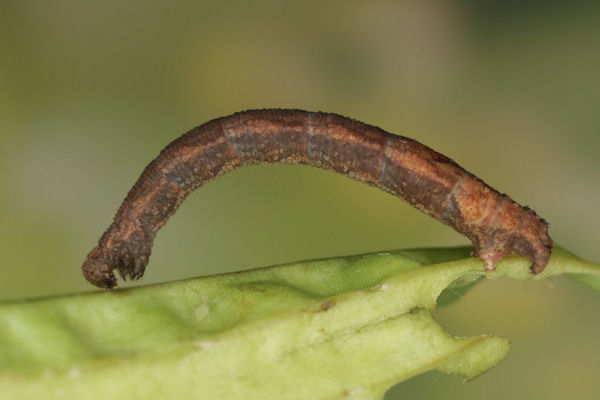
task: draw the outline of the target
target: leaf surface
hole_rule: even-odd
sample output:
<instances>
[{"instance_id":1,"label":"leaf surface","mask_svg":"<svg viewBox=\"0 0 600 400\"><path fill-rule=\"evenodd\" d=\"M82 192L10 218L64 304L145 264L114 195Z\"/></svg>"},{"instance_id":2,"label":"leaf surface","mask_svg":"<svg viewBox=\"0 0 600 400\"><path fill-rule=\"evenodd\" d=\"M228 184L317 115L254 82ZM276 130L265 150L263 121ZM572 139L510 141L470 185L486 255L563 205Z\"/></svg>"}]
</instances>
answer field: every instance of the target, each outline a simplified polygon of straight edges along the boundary
<instances>
[{"instance_id":1,"label":"leaf surface","mask_svg":"<svg viewBox=\"0 0 600 400\"><path fill-rule=\"evenodd\" d=\"M215 399L380 399L389 387L412 376L434 369L472 379L499 363L509 350L507 339L485 335L467 338L454 337L446 333L432 317L437 299L446 287L456 292L470 287L483 276L493 279L503 276L519 279L540 279L559 274L567 274L592 287L600 288L600 266L580 259L561 249L556 249L545 272L534 276L528 272L529 261L512 256L501 261L496 272L486 274L481 260L469 258L470 248L409 250L295 263L286 265L130 289L5 303L0 306L0 399L62 398L67 399L191 399L200 398Z\"/></svg>"}]
</instances>

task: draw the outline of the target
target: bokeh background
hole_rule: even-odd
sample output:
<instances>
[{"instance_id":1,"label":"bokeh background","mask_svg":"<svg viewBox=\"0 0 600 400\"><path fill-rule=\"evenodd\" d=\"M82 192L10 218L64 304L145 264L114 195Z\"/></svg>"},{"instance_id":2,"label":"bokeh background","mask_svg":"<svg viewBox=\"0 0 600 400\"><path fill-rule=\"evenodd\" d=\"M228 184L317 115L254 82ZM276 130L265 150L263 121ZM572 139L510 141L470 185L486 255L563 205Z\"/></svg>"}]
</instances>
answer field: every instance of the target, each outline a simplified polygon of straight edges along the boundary
<instances>
[{"instance_id":1,"label":"bokeh background","mask_svg":"<svg viewBox=\"0 0 600 400\"><path fill-rule=\"evenodd\" d=\"M118 206L146 164L173 138L210 119L249 108L286 107L337 112L419 140L447 155L521 203L531 206L552 223L551 236L560 244L587 259L600 261L598 238L600 187L600 76L600 8L597 2L531 1L284 1L9 1L0 4L0 300L94 290L80 275L81 262L110 222ZM389 195L326 171L296 166L263 166L239 169L194 192L158 236L144 284L308 259L403 248L468 244L465 238ZM600 295L563 278L540 282L496 281L482 284L452 306L439 311L438 317L451 333L466 335L492 332L512 339L512 352L499 366L471 383L433 371L393 387L386 398L595 399L600 362Z\"/></svg>"}]
</instances>

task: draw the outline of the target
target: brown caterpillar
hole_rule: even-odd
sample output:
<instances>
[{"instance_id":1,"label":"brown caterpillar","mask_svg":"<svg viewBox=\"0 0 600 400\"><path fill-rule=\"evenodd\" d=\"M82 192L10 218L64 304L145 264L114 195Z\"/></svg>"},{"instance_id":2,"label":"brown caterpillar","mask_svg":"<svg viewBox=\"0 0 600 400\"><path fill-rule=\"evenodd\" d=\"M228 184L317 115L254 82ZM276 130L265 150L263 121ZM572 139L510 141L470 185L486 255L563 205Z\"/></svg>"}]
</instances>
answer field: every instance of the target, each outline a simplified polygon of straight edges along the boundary
<instances>
[{"instance_id":1,"label":"brown caterpillar","mask_svg":"<svg viewBox=\"0 0 600 400\"><path fill-rule=\"evenodd\" d=\"M334 114L296 110L251 110L213 120L190 131L168 145L145 169L118 210L113 222L87 257L82 267L84 276L95 286L110 288L117 284L112 270L117 269L123 278L138 279L144 274L156 233L176 210L190 192L219 176L240 166L264 163L306 164L330 170L379 188L408 202L423 212L450 226L473 242L473 254L484 261L487 270L494 270L497 262L506 255L527 256L532 262L531 270L535 273L542 272L549 260L553 242L548 235L548 224L531 209L521 206L506 195L498 192L445 156L411 139L387 133L379 128Z\"/></svg>"}]
</instances>

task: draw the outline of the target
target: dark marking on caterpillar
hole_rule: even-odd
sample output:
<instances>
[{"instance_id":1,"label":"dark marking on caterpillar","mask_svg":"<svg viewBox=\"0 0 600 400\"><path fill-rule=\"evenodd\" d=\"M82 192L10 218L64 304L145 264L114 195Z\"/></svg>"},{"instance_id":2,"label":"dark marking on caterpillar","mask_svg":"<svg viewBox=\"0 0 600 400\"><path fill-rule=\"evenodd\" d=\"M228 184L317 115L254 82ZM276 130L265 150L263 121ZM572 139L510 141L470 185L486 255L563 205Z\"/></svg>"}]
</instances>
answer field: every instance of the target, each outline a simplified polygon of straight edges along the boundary
<instances>
[{"instance_id":1,"label":"dark marking on caterpillar","mask_svg":"<svg viewBox=\"0 0 600 400\"><path fill-rule=\"evenodd\" d=\"M110 288L116 285L114 269L124 278L138 279L144 274L156 233L192 191L218 177L240 166L255 164L305 164L330 170L379 188L406 201L425 213L452 227L473 242L473 254L485 262L487 270L493 270L500 259L507 255L526 256L531 260L533 273L542 273L549 260L553 242L548 235L548 224L531 209L521 206L506 195L498 192L445 156L411 139L388 133L379 128L334 114L296 110L251 110L213 120L193 129L168 145L145 169L122 203L112 223L89 254L82 267L84 276L95 286Z\"/></svg>"}]
</instances>

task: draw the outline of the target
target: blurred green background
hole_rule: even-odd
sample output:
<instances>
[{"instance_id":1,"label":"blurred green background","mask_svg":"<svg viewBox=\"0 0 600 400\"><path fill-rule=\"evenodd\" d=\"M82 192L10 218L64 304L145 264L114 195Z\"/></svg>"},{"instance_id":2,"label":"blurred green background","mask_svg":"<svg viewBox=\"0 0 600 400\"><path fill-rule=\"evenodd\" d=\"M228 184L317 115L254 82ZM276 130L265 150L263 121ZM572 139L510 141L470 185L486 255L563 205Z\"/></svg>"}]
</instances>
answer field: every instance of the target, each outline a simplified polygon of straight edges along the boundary
<instances>
[{"instance_id":1,"label":"blurred green background","mask_svg":"<svg viewBox=\"0 0 600 400\"><path fill-rule=\"evenodd\" d=\"M94 290L80 275L80 264L108 224L126 193L144 168L168 142L195 126L216 117L251 108L291 107L340 113L416 139L453 158L499 190L532 207L552 223L551 235L558 243L585 258L600 261L597 235L600 170L600 75L600 7L595 3L547 1L370 1L235 1L128 1L3 1L0 9L0 300ZM239 169L194 192L158 235L148 271L139 285L306 259L403 248L468 244L459 234L387 194L329 172L298 166L264 166ZM455 304L437 313L447 330L456 334L494 333L510 338L514 345L507 359L492 371L470 383L438 373L428 373L394 387L387 398L502 398L595 399L600 368L600 295L563 278L535 283L509 281L485 282Z\"/></svg>"}]
</instances>

